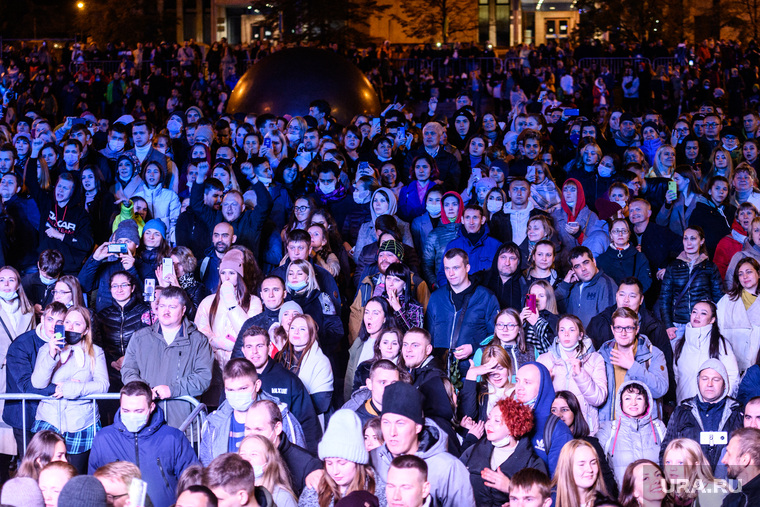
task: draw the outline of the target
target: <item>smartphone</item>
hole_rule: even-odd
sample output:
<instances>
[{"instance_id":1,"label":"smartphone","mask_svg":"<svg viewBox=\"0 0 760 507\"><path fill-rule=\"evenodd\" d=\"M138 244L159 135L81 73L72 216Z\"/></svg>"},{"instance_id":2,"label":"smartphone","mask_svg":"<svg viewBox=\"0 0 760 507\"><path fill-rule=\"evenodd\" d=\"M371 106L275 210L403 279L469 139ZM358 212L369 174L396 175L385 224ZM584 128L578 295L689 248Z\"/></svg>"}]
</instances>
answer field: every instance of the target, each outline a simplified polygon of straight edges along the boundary
<instances>
[{"instance_id":1,"label":"smartphone","mask_svg":"<svg viewBox=\"0 0 760 507\"><path fill-rule=\"evenodd\" d=\"M71 121L72 126L75 125L82 124L86 124L87 120L83 118L78 118L74 117L76 118L72 118L72 123Z\"/></svg>"},{"instance_id":2,"label":"smartphone","mask_svg":"<svg viewBox=\"0 0 760 507\"><path fill-rule=\"evenodd\" d=\"M65 335L65 331L64 326L63 324L56 324L54 328L54 336L56 340L63 340Z\"/></svg>"},{"instance_id":3,"label":"smartphone","mask_svg":"<svg viewBox=\"0 0 760 507\"><path fill-rule=\"evenodd\" d=\"M363 161L359 163L358 167L358 171L369 170L371 171L369 162L365 161Z\"/></svg>"},{"instance_id":4,"label":"smartphone","mask_svg":"<svg viewBox=\"0 0 760 507\"><path fill-rule=\"evenodd\" d=\"M171 258L164 258L162 262L162 271L164 278L168 275L170 274L174 275L174 270L173 263Z\"/></svg>"},{"instance_id":5,"label":"smartphone","mask_svg":"<svg viewBox=\"0 0 760 507\"><path fill-rule=\"evenodd\" d=\"M568 225L572 227L577 226L579 226L579 223L574 221L572 222L568 222Z\"/></svg>"},{"instance_id":6,"label":"smartphone","mask_svg":"<svg viewBox=\"0 0 760 507\"><path fill-rule=\"evenodd\" d=\"M529 294L527 295L526 296L526 307L530 309L533 313L538 313L537 310L536 294Z\"/></svg>"},{"instance_id":7,"label":"smartphone","mask_svg":"<svg viewBox=\"0 0 760 507\"><path fill-rule=\"evenodd\" d=\"M406 137L406 132L404 127L399 127L397 130L397 137L403 139L407 138Z\"/></svg>"},{"instance_id":8,"label":"smartphone","mask_svg":"<svg viewBox=\"0 0 760 507\"><path fill-rule=\"evenodd\" d=\"M145 279L144 286L144 302L153 302L155 298L155 279Z\"/></svg>"},{"instance_id":9,"label":"smartphone","mask_svg":"<svg viewBox=\"0 0 760 507\"><path fill-rule=\"evenodd\" d=\"M668 191L671 191L677 194L677 183L674 181L670 180L668 183Z\"/></svg>"},{"instance_id":10,"label":"smartphone","mask_svg":"<svg viewBox=\"0 0 760 507\"><path fill-rule=\"evenodd\" d=\"M564 115L567 117L574 117L579 116L579 109L575 108L576 109L567 109L564 111Z\"/></svg>"},{"instance_id":11,"label":"smartphone","mask_svg":"<svg viewBox=\"0 0 760 507\"><path fill-rule=\"evenodd\" d=\"M131 483L128 492L129 502L132 507L145 507L147 488L147 482L140 479L134 478Z\"/></svg>"},{"instance_id":12,"label":"smartphone","mask_svg":"<svg viewBox=\"0 0 760 507\"><path fill-rule=\"evenodd\" d=\"M271 138L264 138L263 143L266 148L271 149L272 147L272 142Z\"/></svg>"},{"instance_id":13,"label":"smartphone","mask_svg":"<svg viewBox=\"0 0 760 507\"><path fill-rule=\"evenodd\" d=\"M111 254L126 254L128 250L126 244L122 243L112 243L108 245L108 253Z\"/></svg>"},{"instance_id":14,"label":"smartphone","mask_svg":"<svg viewBox=\"0 0 760 507\"><path fill-rule=\"evenodd\" d=\"M372 119L372 124L373 128L379 127L380 125L381 119L378 117Z\"/></svg>"}]
</instances>

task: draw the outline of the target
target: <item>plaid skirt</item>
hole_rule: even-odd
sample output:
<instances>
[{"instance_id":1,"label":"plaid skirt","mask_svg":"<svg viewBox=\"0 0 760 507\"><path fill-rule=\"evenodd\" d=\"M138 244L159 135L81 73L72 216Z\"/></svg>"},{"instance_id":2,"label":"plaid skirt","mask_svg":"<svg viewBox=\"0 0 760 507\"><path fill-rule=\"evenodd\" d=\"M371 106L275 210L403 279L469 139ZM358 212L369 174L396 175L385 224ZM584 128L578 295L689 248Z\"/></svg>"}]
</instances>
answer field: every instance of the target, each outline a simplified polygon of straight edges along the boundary
<instances>
[{"instance_id":1,"label":"plaid skirt","mask_svg":"<svg viewBox=\"0 0 760 507\"><path fill-rule=\"evenodd\" d=\"M89 426L77 432L67 432L61 435L64 437L68 454L80 454L89 451L92 447L95 434L102 428L99 420L97 423ZM62 434L56 427L42 420L36 420L31 429L32 433L36 433L43 430L49 430L59 434Z\"/></svg>"}]
</instances>

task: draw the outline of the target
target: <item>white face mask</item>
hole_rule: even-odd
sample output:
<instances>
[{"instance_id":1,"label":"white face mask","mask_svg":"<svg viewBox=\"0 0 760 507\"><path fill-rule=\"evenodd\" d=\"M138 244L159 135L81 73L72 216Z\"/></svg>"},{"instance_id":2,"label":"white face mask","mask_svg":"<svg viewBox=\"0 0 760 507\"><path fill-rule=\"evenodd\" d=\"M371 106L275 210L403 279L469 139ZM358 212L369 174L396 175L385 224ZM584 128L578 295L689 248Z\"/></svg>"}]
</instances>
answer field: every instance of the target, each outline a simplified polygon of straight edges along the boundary
<instances>
[{"instance_id":1,"label":"white face mask","mask_svg":"<svg viewBox=\"0 0 760 507\"><path fill-rule=\"evenodd\" d=\"M131 413L121 413L121 420L124 425L129 432L134 433L138 432L147 425L149 414Z\"/></svg>"},{"instance_id":2,"label":"white face mask","mask_svg":"<svg viewBox=\"0 0 760 507\"><path fill-rule=\"evenodd\" d=\"M63 155L64 163L68 166L72 166L76 165L79 159L77 155L71 153L67 153Z\"/></svg>"},{"instance_id":3,"label":"white face mask","mask_svg":"<svg viewBox=\"0 0 760 507\"><path fill-rule=\"evenodd\" d=\"M499 201L492 200L488 200L486 203L487 208L490 213L495 213L503 209L503 203Z\"/></svg>"},{"instance_id":4,"label":"white face mask","mask_svg":"<svg viewBox=\"0 0 760 507\"><path fill-rule=\"evenodd\" d=\"M320 183L319 187L323 194L329 194L335 191L336 187L336 183L332 183L328 185L327 185Z\"/></svg>"},{"instance_id":5,"label":"white face mask","mask_svg":"<svg viewBox=\"0 0 760 507\"><path fill-rule=\"evenodd\" d=\"M612 173L612 168L607 167L600 164L601 165L598 165L597 169L599 176L604 177L610 177Z\"/></svg>"},{"instance_id":6,"label":"white face mask","mask_svg":"<svg viewBox=\"0 0 760 507\"><path fill-rule=\"evenodd\" d=\"M264 473L264 470L265 466L263 465L254 465L253 467L255 478L258 479L262 477Z\"/></svg>"},{"instance_id":7,"label":"white face mask","mask_svg":"<svg viewBox=\"0 0 760 507\"><path fill-rule=\"evenodd\" d=\"M11 301L17 298L17 291L0 291L0 299L7 301Z\"/></svg>"},{"instance_id":8,"label":"white face mask","mask_svg":"<svg viewBox=\"0 0 760 507\"><path fill-rule=\"evenodd\" d=\"M566 202L568 206L572 207L575 206L577 198L576 196L572 196L574 197L566 198Z\"/></svg>"},{"instance_id":9,"label":"white face mask","mask_svg":"<svg viewBox=\"0 0 760 507\"><path fill-rule=\"evenodd\" d=\"M50 285L56 282L58 280L54 278L48 278L40 274L39 277L40 277L40 281L45 285Z\"/></svg>"},{"instance_id":10,"label":"white face mask","mask_svg":"<svg viewBox=\"0 0 760 507\"><path fill-rule=\"evenodd\" d=\"M252 391L232 391L226 390L225 393L227 401L234 410L240 412L244 412L248 410L253 403Z\"/></svg>"},{"instance_id":11,"label":"white face mask","mask_svg":"<svg viewBox=\"0 0 760 507\"><path fill-rule=\"evenodd\" d=\"M257 177L260 182L266 186L270 185L272 181L272 178L265 177L261 176L259 176Z\"/></svg>"},{"instance_id":12,"label":"white face mask","mask_svg":"<svg viewBox=\"0 0 760 507\"><path fill-rule=\"evenodd\" d=\"M114 140L109 140L108 145L110 150L114 152L120 152L124 149L125 143L126 142L122 140L118 140L112 139Z\"/></svg>"},{"instance_id":13,"label":"white face mask","mask_svg":"<svg viewBox=\"0 0 760 507\"><path fill-rule=\"evenodd\" d=\"M426 209L430 216L436 218L440 216L441 214L441 209L440 204L426 204Z\"/></svg>"},{"instance_id":14,"label":"white face mask","mask_svg":"<svg viewBox=\"0 0 760 507\"><path fill-rule=\"evenodd\" d=\"M175 134L181 131L182 125L182 123L174 119L170 119L167 123L167 129L170 133Z\"/></svg>"}]
</instances>

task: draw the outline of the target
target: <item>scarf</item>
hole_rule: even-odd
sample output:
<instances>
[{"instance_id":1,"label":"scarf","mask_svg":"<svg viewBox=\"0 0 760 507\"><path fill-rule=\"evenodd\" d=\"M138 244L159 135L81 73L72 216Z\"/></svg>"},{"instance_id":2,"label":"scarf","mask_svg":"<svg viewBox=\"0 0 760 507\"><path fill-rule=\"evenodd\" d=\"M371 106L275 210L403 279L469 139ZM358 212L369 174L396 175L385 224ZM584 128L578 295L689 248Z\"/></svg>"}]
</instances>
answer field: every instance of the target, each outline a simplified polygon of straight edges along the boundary
<instances>
[{"instance_id":1,"label":"scarf","mask_svg":"<svg viewBox=\"0 0 760 507\"><path fill-rule=\"evenodd\" d=\"M556 184L549 177L545 177L542 182L531 185L531 197L539 209L546 211L559 204L561 200Z\"/></svg>"},{"instance_id":2,"label":"scarf","mask_svg":"<svg viewBox=\"0 0 760 507\"><path fill-rule=\"evenodd\" d=\"M334 202L342 199L348 194L348 190L339 179L335 189L330 194L324 194L318 186L317 191L317 196L320 202L325 205L331 202Z\"/></svg>"},{"instance_id":3,"label":"scarf","mask_svg":"<svg viewBox=\"0 0 760 507\"><path fill-rule=\"evenodd\" d=\"M745 310L749 310L750 307L754 304L758 297L757 295L752 294L746 290L742 290L741 294L741 298L745 308Z\"/></svg>"}]
</instances>

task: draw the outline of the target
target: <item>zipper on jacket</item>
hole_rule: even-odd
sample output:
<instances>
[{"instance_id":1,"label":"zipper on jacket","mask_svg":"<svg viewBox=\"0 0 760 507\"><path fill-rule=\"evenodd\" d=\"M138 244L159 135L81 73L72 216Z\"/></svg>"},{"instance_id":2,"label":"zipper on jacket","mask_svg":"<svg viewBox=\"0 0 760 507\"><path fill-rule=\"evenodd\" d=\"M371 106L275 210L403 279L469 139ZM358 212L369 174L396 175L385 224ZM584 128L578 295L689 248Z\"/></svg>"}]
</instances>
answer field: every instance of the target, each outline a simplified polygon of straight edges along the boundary
<instances>
[{"instance_id":1,"label":"zipper on jacket","mask_svg":"<svg viewBox=\"0 0 760 507\"><path fill-rule=\"evenodd\" d=\"M120 305L119 304L121 313L120 332L120 342L119 344L121 356L124 356L125 354L123 343L124 323L125 318L124 311L124 307Z\"/></svg>"},{"instance_id":2,"label":"zipper on jacket","mask_svg":"<svg viewBox=\"0 0 760 507\"><path fill-rule=\"evenodd\" d=\"M140 467L139 448L138 442L138 438L136 433L134 433L135 456L135 463L138 468Z\"/></svg>"},{"instance_id":3,"label":"zipper on jacket","mask_svg":"<svg viewBox=\"0 0 760 507\"><path fill-rule=\"evenodd\" d=\"M166 487L170 490L172 489L165 473L159 457L156 458L156 459L159 470L164 480Z\"/></svg>"}]
</instances>

